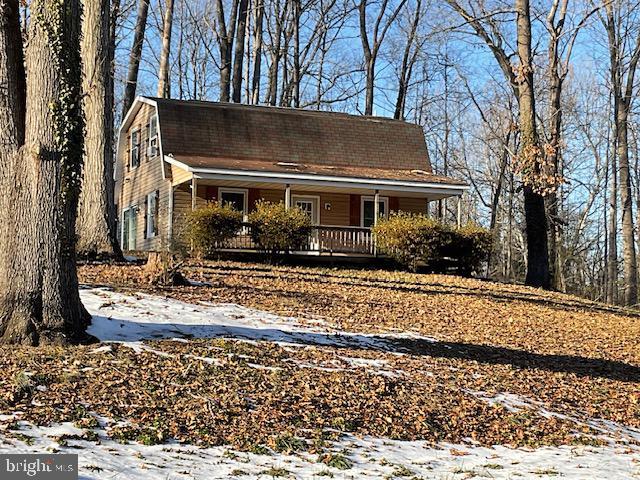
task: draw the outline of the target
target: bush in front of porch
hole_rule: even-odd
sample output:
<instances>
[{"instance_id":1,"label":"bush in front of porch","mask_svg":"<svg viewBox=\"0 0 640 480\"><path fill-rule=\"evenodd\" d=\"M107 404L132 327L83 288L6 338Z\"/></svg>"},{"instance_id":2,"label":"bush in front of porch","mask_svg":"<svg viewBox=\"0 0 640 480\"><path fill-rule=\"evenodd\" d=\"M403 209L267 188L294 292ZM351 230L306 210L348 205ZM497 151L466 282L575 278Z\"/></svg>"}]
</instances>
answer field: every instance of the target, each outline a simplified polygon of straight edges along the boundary
<instances>
[{"instance_id":1,"label":"bush in front of porch","mask_svg":"<svg viewBox=\"0 0 640 480\"><path fill-rule=\"evenodd\" d=\"M228 204L222 204L215 202L211 202L204 206L191 211L188 215L186 225L186 237L191 246L193 253L200 257L208 257L212 255L226 244L230 240L236 236L242 225L243 218L242 213L238 211Z\"/></svg>"},{"instance_id":2,"label":"bush in front of porch","mask_svg":"<svg viewBox=\"0 0 640 480\"><path fill-rule=\"evenodd\" d=\"M312 226L310 216L297 207L287 209L283 203L274 203L261 200L256 203L255 210L249 214L249 221L251 228L251 237L259 249L270 254L273 261L279 253L286 253L299 249L308 241Z\"/></svg>"},{"instance_id":3,"label":"bush in front of porch","mask_svg":"<svg viewBox=\"0 0 640 480\"><path fill-rule=\"evenodd\" d=\"M391 214L388 218L380 218L378 223L373 230L379 252L388 255L404 268L414 272L422 265L433 265L437 262L446 259L454 260L459 273L463 275L469 275L478 269L482 261L486 259L492 246L492 238L489 230L472 224L455 228L421 214L399 212Z\"/></svg>"}]
</instances>

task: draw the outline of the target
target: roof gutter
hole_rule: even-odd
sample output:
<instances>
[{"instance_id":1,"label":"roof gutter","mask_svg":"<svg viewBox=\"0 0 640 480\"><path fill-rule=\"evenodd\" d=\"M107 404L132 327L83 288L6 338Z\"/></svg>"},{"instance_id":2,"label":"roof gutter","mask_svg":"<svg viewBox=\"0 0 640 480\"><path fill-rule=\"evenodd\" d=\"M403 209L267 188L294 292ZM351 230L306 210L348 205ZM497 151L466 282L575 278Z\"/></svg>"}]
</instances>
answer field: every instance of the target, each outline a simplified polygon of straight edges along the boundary
<instances>
[{"instance_id":1,"label":"roof gutter","mask_svg":"<svg viewBox=\"0 0 640 480\"><path fill-rule=\"evenodd\" d=\"M436 193L454 195L460 195L470 187L463 184L458 185L428 182L416 182L387 179L375 179L356 177L344 177L324 175L287 172L270 172L250 170L236 170L192 167L169 156L164 156L166 161L192 173L199 178L209 178L246 181L268 181L274 183L296 183L302 185L312 185L348 188L362 188L382 190L390 190L394 189L408 192L421 193Z\"/></svg>"}]
</instances>

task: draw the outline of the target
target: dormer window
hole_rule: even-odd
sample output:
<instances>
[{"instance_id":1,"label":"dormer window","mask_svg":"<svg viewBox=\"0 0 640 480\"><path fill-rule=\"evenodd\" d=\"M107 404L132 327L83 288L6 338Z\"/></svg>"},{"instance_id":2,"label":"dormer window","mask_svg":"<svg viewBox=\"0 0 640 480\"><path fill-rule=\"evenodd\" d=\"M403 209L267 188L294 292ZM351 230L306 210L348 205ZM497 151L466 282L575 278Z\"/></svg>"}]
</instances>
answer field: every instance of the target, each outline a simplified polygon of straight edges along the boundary
<instances>
[{"instance_id":1,"label":"dormer window","mask_svg":"<svg viewBox=\"0 0 640 480\"><path fill-rule=\"evenodd\" d=\"M130 169L136 169L140 164L140 128L131 132L130 141Z\"/></svg>"},{"instance_id":2,"label":"dormer window","mask_svg":"<svg viewBox=\"0 0 640 480\"><path fill-rule=\"evenodd\" d=\"M158 145L158 119L156 115L155 115L150 118L148 129L148 147L147 156L150 158L157 156L159 152Z\"/></svg>"}]
</instances>

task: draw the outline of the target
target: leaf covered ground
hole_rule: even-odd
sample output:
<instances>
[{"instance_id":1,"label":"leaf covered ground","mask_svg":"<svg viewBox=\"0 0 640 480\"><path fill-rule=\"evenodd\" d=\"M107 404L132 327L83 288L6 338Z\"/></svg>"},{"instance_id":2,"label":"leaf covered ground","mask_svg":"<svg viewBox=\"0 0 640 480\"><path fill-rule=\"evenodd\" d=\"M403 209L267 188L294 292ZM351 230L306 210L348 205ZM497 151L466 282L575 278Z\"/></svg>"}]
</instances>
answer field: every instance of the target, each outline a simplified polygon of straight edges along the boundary
<instances>
[{"instance_id":1,"label":"leaf covered ground","mask_svg":"<svg viewBox=\"0 0 640 480\"><path fill-rule=\"evenodd\" d=\"M634 441L623 428L640 429L640 318L633 313L567 296L514 286L453 277L379 271L267 266L227 262L188 265L185 276L207 284L190 287L146 287L142 267L97 265L80 268L83 283L109 285L126 292L143 291L189 302L229 302L297 318L312 325L323 324L351 332L401 335L385 340L385 348L280 344L223 339L153 340L137 351L123 344L66 348L3 348L0 352L0 415L21 411L21 418L36 424L73 421L91 430L99 421L113 438L152 444L170 439L204 445L230 444L242 450L313 451L322 454L324 442L342 432L401 439L529 446L603 442L604 436Z\"/></svg>"}]
</instances>

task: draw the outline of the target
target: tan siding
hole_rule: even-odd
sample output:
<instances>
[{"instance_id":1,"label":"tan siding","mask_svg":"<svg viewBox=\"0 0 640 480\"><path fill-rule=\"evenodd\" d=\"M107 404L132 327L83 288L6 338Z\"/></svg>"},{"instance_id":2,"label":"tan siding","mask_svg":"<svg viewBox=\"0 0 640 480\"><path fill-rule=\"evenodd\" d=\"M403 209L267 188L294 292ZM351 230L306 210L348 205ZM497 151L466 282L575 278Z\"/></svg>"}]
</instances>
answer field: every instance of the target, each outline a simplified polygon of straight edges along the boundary
<instances>
[{"instance_id":1,"label":"tan siding","mask_svg":"<svg viewBox=\"0 0 640 480\"><path fill-rule=\"evenodd\" d=\"M154 112L154 107L145 104L140 109L127 133L127 144L119 159L119 189L118 208L119 222L121 222L123 210L132 206L138 206L137 224L136 250L159 250L167 247L169 202L171 190L169 181L163 180L161 156L149 158L146 151L148 140L148 131L147 127L150 117ZM151 238L145 239L145 204L146 196L157 190L159 191L159 202L158 235ZM141 136L140 153L140 166L134 169L129 169L129 136L135 129L140 129Z\"/></svg>"},{"instance_id":2,"label":"tan siding","mask_svg":"<svg viewBox=\"0 0 640 480\"><path fill-rule=\"evenodd\" d=\"M190 181L192 177L192 173L185 170L175 165L171 165L172 185L178 185L185 182Z\"/></svg>"},{"instance_id":3,"label":"tan siding","mask_svg":"<svg viewBox=\"0 0 640 480\"><path fill-rule=\"evenodd\" d=\"M350 222L350 195L346 194L326 193L320 193L320 221L322 225L348 226ZM329 203L331 207L329 211L325 209L325 203Z\"/></svg>"},{"instance_id":4,"label":"tan siding","mask_svg":"<svg viewBox=\"0 0 640 480\"><path fill-rule=\"evenodd\" d=\"M292 190L292 195L309 196L320 196L319 204L320 212L320 224L324 225L349 226L349 195L345 194L301 191ZM270 190L260 189L260 198L272 202L284 202L284 190ZM326 202L331 205L330 211L325 209Z\"/></svg>"},{"instance_id":5,"label":"tan siding","mask_svg":"<svg viewBox=\"0 0 640 480\"><path fill-rule=\"evenodd\" d=\"M423 198L399 197L399 210L410 213L426 213L426 209L427 199Z\"/></svg>"},{"instance_id":6,"label":"tan siding","mask_svg":"<svg viewBox=\"0 0 640 480\"><path fill-rule=\"evenodd\" d=\"M284 190L271 190L259 189L259 197L264 200L275 203L284 202Z\"/></svg>"}]
</instances>

